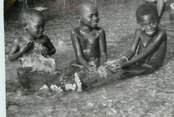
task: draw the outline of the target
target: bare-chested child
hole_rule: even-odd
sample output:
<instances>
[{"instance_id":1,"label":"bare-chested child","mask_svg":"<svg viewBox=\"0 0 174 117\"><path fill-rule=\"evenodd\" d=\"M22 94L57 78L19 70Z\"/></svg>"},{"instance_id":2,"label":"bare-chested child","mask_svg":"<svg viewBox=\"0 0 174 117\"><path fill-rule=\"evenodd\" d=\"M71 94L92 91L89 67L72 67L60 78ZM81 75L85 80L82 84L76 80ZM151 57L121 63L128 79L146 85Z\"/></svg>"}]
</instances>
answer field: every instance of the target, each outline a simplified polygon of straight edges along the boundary
<instances>
[{"instance_id":1,"label":"bare-chested child","mask_svg":"<svg viewBox=\"0 0 174 117\"><path fill-rule=\"evenodd\" d=\"M91 69L90 62L93 62L98 68L101 64L102 66L107 59L106 44L105 32L102 28L97 25L99 21L98 10L93 4L89 3L87 5L87 3L81 5L80 14L80 22L79 26L72 31L71 37L76 59L77 64L79 64L83 66L89 70Z\"/></svg>"},{"instance_id":2,"label":"bare-chested child","mask_svg":"<svg viewBox=\"0 0 174 117\"><path fill-rule=\"evenodd\" d=\"M42 45L46 49L43 49L41 54L44 56L50 56L54 54L55 54L55 49L53 45L50 41L50 40L47 36L43 34L44 30L44 26L45 24L43 15L39 12L33 9L27 9L23 11L21 15L21 22L25 32L20 38L14 40L12 46L11 50L8 57L10 61L16 60L26 54L28 54L29 51L33 49L35 43Z\"/></svg>"},{"instance_id":3,"label":"bare-chested child","mask_svg":"<svg viewBox=\"0 0 174 117\"><path fill-rule=\"evenodd\" d=\"M76 63L73 64L68 68L67 73L64 74L68 77L70 77L72 74L74 77L74 73L78 73L81 71L85 70L86 73L89 72L87 73L98 72L96 71L103 68L101 67L107 60L106 41L105 32L102 28L98 26L99 19L99 15L97 7L94 4L90 3L84 3L80 5L80 19L79 26L73 29L71 33L71 38L73 46L74 51L75 53ZM83 76L83 79L85 79L85 80L79 79L85 84L89 84L91 80Z\"/></svg>"},{"instance_id":4,"label":"bare-chested child","mask_svg":"<svg viewBox=\"0 0 174 117\"><path fill-rule=\"evenodd\" d=\"M30 76L25 75L25 71L31 70L32 71L41 72L39 71L48 72L53 72L55 68L55 64L54 59L50 58L56 51L55 48L48 37L49 36L44 35L44 29L45 23L43 15L39 12L35 10L31 9L25 9L21 14L21 20L20 20L24 30L24 33L18 38L13 41L12 47L9 53L9 55L8 57L10 61L18 60L20 61L20 65L18 69L17 68L17 72L21 74L18 76L23 78L24 76L28 77ZM27 78L20 80L22 82L26 80Z\"/></svg>"},{"instance_id":5,"label":"bare-chested child","mask_svg":"<svg viewBox=\"0 0 174 117\"><path fill-rule=\"evenodd\" d=\"M155 6L151 4L144 4L140 6L139 6L136 12L136 16L137 22L139 26L136 30L135 33L134 40L130 48L125 55L125 56L120 59L120 63L118 66L126 75L126 73L129 75L134 75L143 74L148 72L148 73L152 72L162 66L166 54L167 48L167 36L165 30L160 29L160 27L158 27L159 22L159 18L157 10Z\"/></svg>"}]
</instances>

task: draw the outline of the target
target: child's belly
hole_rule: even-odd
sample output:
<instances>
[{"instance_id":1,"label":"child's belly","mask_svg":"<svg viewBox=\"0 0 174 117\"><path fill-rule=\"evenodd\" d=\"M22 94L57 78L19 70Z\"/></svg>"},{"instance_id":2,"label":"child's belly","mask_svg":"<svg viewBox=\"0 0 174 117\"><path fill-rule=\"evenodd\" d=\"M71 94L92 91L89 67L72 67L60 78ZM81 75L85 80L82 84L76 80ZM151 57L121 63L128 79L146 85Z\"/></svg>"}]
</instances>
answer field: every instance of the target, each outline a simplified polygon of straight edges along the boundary
<instances>
[{"instance_id":1,"label":"child's belly","mask_svg":"<svg viewBox=\"0 0 174 117\"><path fill-rule=\"evenodd\" d=\"M86 60L91 61L91 59L98 59L99 57L99 49L91 48L87 48L89 49L84 49L83 51L85 59L88 59Z\"/></svg>"}]
</instances>

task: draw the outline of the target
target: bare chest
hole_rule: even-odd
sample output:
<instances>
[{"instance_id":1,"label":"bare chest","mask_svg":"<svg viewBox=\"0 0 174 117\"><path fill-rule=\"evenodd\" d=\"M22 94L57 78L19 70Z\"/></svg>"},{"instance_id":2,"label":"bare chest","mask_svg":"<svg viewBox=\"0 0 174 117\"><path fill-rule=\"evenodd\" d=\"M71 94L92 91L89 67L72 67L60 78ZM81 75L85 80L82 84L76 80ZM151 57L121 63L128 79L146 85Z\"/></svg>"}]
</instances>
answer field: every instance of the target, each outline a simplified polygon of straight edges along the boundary
<instances>
[{"instance_id":1,"label":"bare chest","mask_svg":"<svg viewBox=\"0 0 174 117\"><path fill-rule=\"evenodd\" d=\"M88 45L94 45L92 44L96 45L95 44L99 42L97 42L99 38L99 33L96 31L89 32L89 33L81 31L80 34L81 32L81 40L82 44L87 46Z\"/></svg>"},{"instance_id":2,"label":"bare chest","mask_svg":"<svg viewBox=\"0 0 174 117\"><path fill-rule=\"evenodd\" d=\"M147 46L151 43L152 39L152 37L144 36L146 35L141 35L140 38L140 42L139 43L143 48L147 48Z\"/></svg>"}]
</instances>

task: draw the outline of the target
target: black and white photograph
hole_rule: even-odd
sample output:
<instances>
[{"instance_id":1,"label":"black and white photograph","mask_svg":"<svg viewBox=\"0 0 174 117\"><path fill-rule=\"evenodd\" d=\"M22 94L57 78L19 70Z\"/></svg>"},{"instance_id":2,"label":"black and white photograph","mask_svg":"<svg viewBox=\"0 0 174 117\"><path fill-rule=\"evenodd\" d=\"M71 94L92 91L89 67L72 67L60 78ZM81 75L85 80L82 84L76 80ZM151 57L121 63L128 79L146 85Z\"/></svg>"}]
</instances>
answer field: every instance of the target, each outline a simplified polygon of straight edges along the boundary
<instances>
[{"instance_id":1,"label":"black and white photograph","mask_svg":"<svg viewBox=\"0 0 174 117\"><path fill-rule=\"evenodd\" d=\"M5 92L6 116L9 117L174 117L174 22L174 0L4 0L4 20L5 76Z\"/></svg>"}]
</instances>

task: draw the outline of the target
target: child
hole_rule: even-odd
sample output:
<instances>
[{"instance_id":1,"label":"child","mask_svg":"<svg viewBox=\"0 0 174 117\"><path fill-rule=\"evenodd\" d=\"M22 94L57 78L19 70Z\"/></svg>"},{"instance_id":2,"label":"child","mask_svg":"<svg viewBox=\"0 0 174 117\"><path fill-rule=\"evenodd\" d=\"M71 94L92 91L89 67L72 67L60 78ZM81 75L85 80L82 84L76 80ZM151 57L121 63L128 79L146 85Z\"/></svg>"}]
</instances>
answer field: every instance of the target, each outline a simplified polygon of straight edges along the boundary
<instances>
[{"instance_id":1,"label":"child","mask_svg":"<svg viewBox=\"0 0 174 117\"><path fill-rule=\"evenodd\" d=\"M20 66L17 71L20 79L19 78L20 82L26 81L26 83L28 82L27 78L23 78L25 77L29 77L24 74L29 71L34 72L34 71L39 72L41 71L50 73L54 71L55 69L55 61L51 58L49 57L54 54L55 54L56 51L55 48L48 37L47 36L43 34L45 24L43 15L39 12L33 9L25 9L21 14L21 23L24 29L25 33L19 38L14 40L8 57L10 61L19 60L20 62Z\"/></svg>"},{"instance_id":2,"label":"child","mask_svg":"<svg viewBox=\"0 0 174 117\"><path fill-rule=\"evenodd\" d=\"M92 74L94 75L99 69L102 70L102 67L101 67L107 59L106 42L105 32L104 29L103 29L97 25L99 21L98 10L96 6L91 3L85 3L81 5L80 10L80 23L78 27L74 28L74 29L71 34L71 38L75 54L76 59L76 63L75 64L71 64L64 74L64 80L66 76L67 78L67 82L71 81L70 80L71 75L72 76L74 80L74 75L75 75L77 79L77 73L87 74L92 76ZM92 78L87 78L84 75L82 80L81 77L82 79L82 75L79 80L82 82L83 82L83 86L86 85L90 85L91 81L92 83Z\"/></svg>"},{"instance_id":3,"label":"child","mask_svg":"<svg viewBox=\"0 0 174 117\"><path fill-rule=\"evenodd\" d=\"M99 21L98 10L93 4L89 3L87 5L87 3L81 5L80 18L80 25L72 31L71 37L76 59L77 64L79 64L83 66L89 70L91 69L90 63L93 62L95 66L100 67L98 66L105 64L103 63L107 60L106 43L105 32L102 28L97 25Z\"/></svg>"},{"instance_id":4,"label":"child","mask_svg":"<svg viewBox=\"0 0 174 117\"><path fill-rule=\"evenodd\" d=\"M166 54L167 48L167 37L166 32L158 27L159 22L159 18L157 10L155 6L151 4L144 4L140 6L139 6L136 12L136 16L137 22L139 26L136 31L135 34L134 40L129 50L125 55L125 56L120 59L120 62L118 66L115 66L115 68L120 68L123 72L124 73L130 75L134 75L143 74L148 72L152 72L158 68L162 65Z\"/></svg>"}]
</instances>

